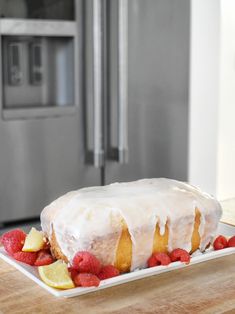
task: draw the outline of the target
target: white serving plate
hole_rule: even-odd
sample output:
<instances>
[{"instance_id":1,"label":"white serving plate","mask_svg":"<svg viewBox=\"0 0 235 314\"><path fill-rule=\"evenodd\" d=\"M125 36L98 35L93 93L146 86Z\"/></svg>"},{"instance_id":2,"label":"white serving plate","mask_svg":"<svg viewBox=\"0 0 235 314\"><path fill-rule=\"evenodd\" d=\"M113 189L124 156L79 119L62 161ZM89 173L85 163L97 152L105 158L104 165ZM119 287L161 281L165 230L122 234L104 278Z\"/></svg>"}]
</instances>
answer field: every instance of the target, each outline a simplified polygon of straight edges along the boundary
<instances>
[{"instance_id":1,"label":"white serving plate","mask_svg":"<svg viewBox=\"0 0 235 314\"><path fill-rule=\"evenodd\" d=\"M116 277L101 281L100 285L99 287L81 288L79 287L67 290L60 290L52 288L46 285L40 278L36 267L31 266L17 261L10 257L1 246L0 251L0 257L8 263L13 266L35 282L53 295L57 297L73 297L104 289L132 281L155 275L166 272L181 268L188 267L192 265L228 255L235 253L235 248L227 248L222 250L216 251L209 249L204 253L196 252L192 255L191 262L187 265L183 263L179 262L174 262L167 266L158 266L135 271L130 273L120 275ZM231 236L235 235L235 227L227 224L221 223L219 225L218 233L227 236Z\"/></svg>"}]
</instances>

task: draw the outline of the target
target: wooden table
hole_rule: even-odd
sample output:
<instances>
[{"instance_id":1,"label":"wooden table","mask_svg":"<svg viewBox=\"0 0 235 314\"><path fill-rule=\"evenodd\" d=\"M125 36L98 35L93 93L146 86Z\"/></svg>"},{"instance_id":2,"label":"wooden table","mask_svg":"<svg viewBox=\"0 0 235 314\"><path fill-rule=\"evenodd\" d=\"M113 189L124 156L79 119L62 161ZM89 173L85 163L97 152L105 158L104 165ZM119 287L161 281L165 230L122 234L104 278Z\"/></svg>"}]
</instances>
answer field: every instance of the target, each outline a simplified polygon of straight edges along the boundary
<instances>
[{"instance_id":1,"label":"wooden table","mask_svg":"<svg viewBox=\"0 0 235 314\"><path fill-rule=\"evenodd\" d=\"M88 313L100 314L111 313L115 314L154 313L161 313L180 314L187 313L191 314L196 313L208 314L225 313L235 313L235 255L229 256L206 262L170 272L100 291L86 295L69 299L59 299L49 294L21 273L0 259L0 313L31 313Z\"/></svg>"}]
</instances>

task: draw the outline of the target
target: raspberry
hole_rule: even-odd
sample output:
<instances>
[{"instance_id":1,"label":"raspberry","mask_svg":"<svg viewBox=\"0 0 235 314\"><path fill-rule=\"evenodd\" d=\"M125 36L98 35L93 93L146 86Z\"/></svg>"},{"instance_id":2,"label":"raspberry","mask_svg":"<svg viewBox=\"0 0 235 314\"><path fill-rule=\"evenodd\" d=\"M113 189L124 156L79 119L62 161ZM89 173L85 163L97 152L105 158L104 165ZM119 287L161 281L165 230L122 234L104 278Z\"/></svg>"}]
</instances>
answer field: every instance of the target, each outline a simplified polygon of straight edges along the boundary
<instances>
[{"instance_id":1,"label":"raspberry","mask_svg":"<svg viewBox=\"0 0 235 314\"><path fill-rule=\"evenodd\" d=\"M36 266L41 266L48 265L54 262L54 260L51 254L46 250L40 250L38 253L38 254L37 258L34 264Z\"/></svg>"},{"instance_id":2,"label":"raspberry","mask_svg":"<svg viewBox=\"0 0 235 314\"><path fill-rule=\"evenodd\" d=\"M190 261L190 257L189 253L186 250L178 248L176 249L175 249L169 254L171 255L169 255L172 262L178 261L185 262L187 265Z\"/></svg>"},{"instance_id":3,"label":"raspberry","mask_svg":"<svg viewBox=\"0 0 235 314\"><path fill-rule=\"evenodd\" d=\"M77 269L79 273L90 273L96 275L100 272L101 268L101 264L99 260L92 254L86 251L80 251L74 256L72 264L73 268Z\"/></svg>"},{"instance_id":4,"label":"raspberry","mask_svg":"<svg viewBox=\"0 0 235 314\"><path fill-rule=\"evenodd\" d=\"M33 266L34 265L37 258L38 253L36 252L18 252L14 253L13 257L17 260L19 261Z\"/></svg>"},{"instance_id":5,"label":"raspberry","mask_svg":"<svg viewBox=\"0 0 235 314\"><path fill-rule=\"evenodd\" d=\"M214 249L216 250L220 250L226 248L228 246L228 242L226 238L224 236L220 235L219 235L215 240L213 244Z\"/></svg>"},{"instance_id":6,"label":"raspberry","mask_svg":"<svg viewBox=\"0 0 235 314\"><path fill-rule=\"evenodd\" d=\"M112 265L107 265L102 267L100 273L99 272L98 277L101 281L102 280L114 277L119 275L120 273L118 269Z\"/></svg>"},{"instance_id":7,"label":"raspberry","mask_svg":"<svg viewBox=\"0 0 235 314\"><path fill-rule=\"evenodd\" d=\"M161 265L166 266L170 264L171 262L170 257L165 253L154 253L153 255L157 262L157 265Z\"/></svg>"},{"instance_id":8,"label":"raspberry","mask_svg":"<svg viewBox=\"0 0 235 314\"><path fill-rule=\"evenodd\" d=\"M157 262L154 256L152 255L151 255L147 262L149 268L150 267L155 267L157 264Z\"/></svg>"},{"instance_id":9,"label":"raspberry","mask_svg":"<svg viewBox=\"0 0 235 314\"><path fill-rule=\"evenodd\" d=\"M96 275L88 273L81 273L74 277L74 282L76 286L89 287L95 286L98 287L100 283L100 280Z\"/></svg>"},{"instance_id":10,"label":"raspberry","mask_svg":"<svg viewBox=\"0 0 235 314\"><path fill-rule=\"evenodd\" d=\"M14 229L14 230L4 233L1 238L1 242L3 245L6 251L11 255L22 250L25 241L26 235L26 233L20 229Z\"/></svg>"},{"instance_id":11,"label":"raspberry","mask_svg":"<svg viewBox=\"0 0 235 314\"><path fill-rule=\"evenodd\" d=\"M74 280L74 278L78 275L78 271L72 267L68 267L68 270L71 276L72 280Z\"/></svg>"},{"instance_id":12,"label":"raspberry","mask_svg":"<svg viewBox=\"0 0 235 314\"><path fill-rule=\"evenodd\" d=\"M152 267L162 265L162 266L166 266L170 264L171 262L171 260L169 256L165 253L153 253L151 257L149 258L147 264L148 262L148 267Z\"/></svg>"},{"instance_id":13,"label":"raspberry","mask_svg":"<svg viewBox=\"0 0 235 314\"><path fill-rule=\"evenodd\" d=\"M235 236L231 237L228 241L228 247L235 247Z\"/></svg>"}]
</instances>

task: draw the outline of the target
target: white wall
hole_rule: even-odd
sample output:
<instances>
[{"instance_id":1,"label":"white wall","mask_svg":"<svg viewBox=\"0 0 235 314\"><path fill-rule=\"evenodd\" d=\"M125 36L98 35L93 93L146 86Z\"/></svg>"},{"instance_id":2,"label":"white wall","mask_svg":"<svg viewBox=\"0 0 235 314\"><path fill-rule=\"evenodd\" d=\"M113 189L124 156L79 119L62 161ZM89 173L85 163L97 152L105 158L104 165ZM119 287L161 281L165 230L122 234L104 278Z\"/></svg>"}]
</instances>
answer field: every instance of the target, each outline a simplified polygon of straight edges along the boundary
<instances>
[{"instance_id":1,"label":"white wall","mask_svg":"<svg viewBox=\"0 0 235 314\"><path fill-rule=\"evenodd\" d=\"M219 84L219 65L220 27L220 0L191 0L191 25L190 48L190 75L189 79L190 83L189 108L189 158L188 181L193 184L200 186L202 189L214 195L217 195L217 163L218 143L217 139L218 131Z\"/></svg>"},{"instance_id":2,"label":"white wall","mask_svg":"<svg viewBox=\"0 0 235 314\"><path fill-rule=\"evenodd\" d=\"M190 123L189 150L189 181L193 184L198 185L221 200L235 198L235 0L191 0L191 40L190 47L191 51L190 58L190 102L189 119Z\"/></svg>"},{"instance_id":3,"label":"white wall","mask_svg":"<svg viewBox=\"0 0 235 314\"><path fill-rule=\"evenodd\" d=\"M235 197L235 0L221 0L221 45L220 68L220 95L219 118L218 159L218 167L217 190L218 198L223 199L231 198Z\"/></svg>"}]
</instances>

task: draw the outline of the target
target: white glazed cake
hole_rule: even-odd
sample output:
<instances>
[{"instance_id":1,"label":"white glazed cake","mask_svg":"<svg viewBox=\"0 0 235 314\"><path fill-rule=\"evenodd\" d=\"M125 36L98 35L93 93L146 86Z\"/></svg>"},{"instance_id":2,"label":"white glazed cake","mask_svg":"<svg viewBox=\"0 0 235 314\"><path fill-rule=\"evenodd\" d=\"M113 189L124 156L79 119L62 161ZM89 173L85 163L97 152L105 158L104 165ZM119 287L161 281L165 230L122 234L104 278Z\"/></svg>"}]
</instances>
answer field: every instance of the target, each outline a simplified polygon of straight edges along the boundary
<instances>
[{"instance_id":1,"label":"white glazed cake","mask_svg":"<svg viewBox=\"0 0 235 314\"><path fill-rule=\"evenodd\" d=\"M201 215L197 230L199 242L198 247L202 252L212 240L215 234L222 212L220 204L213 197L186 183L163 178L147 179L124 183L116 183L105 186L91 187L70 192L59 198L46 207L41 214L42 229L48 237L52 246L57 246L56 252L70 262L77 251L88 251L94 254L105 264L117 264L117 251L123 231L126 227L126 235L130 236L131 255L130 270L146 267L146 263L153 251L153 243L157 225L159 229L158 239L163 239L167 229L167 242L166 249L169 253L176 248L181 248L190 252L192 248L196 211ZM123 243L122 250L124 251L128 244Z\"/></svg>"}]
</instances>

